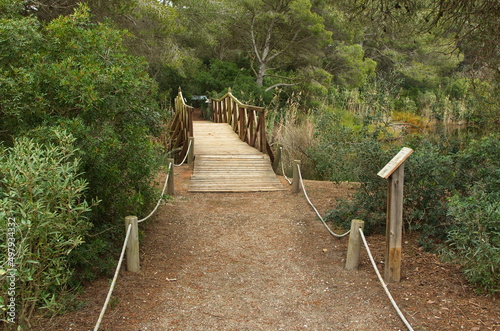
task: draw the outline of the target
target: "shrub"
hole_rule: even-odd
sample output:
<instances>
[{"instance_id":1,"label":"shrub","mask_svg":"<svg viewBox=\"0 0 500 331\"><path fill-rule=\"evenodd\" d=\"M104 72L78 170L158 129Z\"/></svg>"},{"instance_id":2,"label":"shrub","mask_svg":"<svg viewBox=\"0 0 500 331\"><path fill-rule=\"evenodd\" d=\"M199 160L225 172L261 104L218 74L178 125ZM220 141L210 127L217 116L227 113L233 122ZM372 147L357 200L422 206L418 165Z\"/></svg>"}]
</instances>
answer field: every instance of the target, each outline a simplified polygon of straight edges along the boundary
<instances>
[{"instance_id":1,"label":"shrub","mask_svg":"<svg viewBox=\"0 0 500 331\"><path fill-rule=\"evenodd\" d=\"M500 143L497 135L491 135L473 142L465 149L458 153L457 158L457 192L449 201L449 213L451 220L447 238L446 247L442 250L448 258L462 264L464 273L467 279L478 286L481 291L500 292L500 274L498 268L500 264L500 163L498 157L500 153Z\"/></svg>"},{"instance_id":2,"label":"shrub","mask_svg":"<svg viewBox=\"0 0 500 331\"><path fill-rule=\"evenodd\" d=\"M0 139L7 145L12 145L12 137L27 135L45 143L53 143L52 127L61 127L73 135L81 160L79 167L89 185L85 193L87 200L98 199L103 202L93 209L89 217L99 235L88 239L86 243L77 247L71 254L71 263L85 271L77 275L92 276L88 271L89 263L96 267L91 272L111 270L109 259L114 260L114 253L120 245L112 246L123 237L122 218L128 214L146 215L157 195L152 185L158 164L157 153L152 137L159 133L162 115L156 100L157 88L155 81L147 74L147 63L142 59L129 54L123 43L127 33L93 21L87 7L81 5L70 16L61 16L43 25L34 18L13 17L0 20L0 40L5 40L0 58Z\"/></svg>"},{"instance_id":3,"label":"shrub","mask_svg":"<svg viewBox=\"0 0 500 331\"><path fill-rule=\"evenodd\" d=\"M23 138L16 139L13 147L4 150L0 157L0 233L0 237L8 239L0 241L0 260L4 261L0 267L0 274L3 289L0 304L2 321L13 317L6 314L5 307L14 298L16 307L15 322L28 323L36 308L40 308L50 313L55 313L64 307L63 295L67 289L66 284L72 275L68 255L83 242L84 237L91 226L87 216L91 208L83 198L87 188L87 182L80 176L80 160L75 157L74 138L64 131L54 131L59 143L43 145L31 139Z\"/></svg>"},{"instance_id":4,"label":"shrub","mask_svg":"<svg viewBox=\"0 0 500 331\"><path fill-rule=\"evenodd\" d=\"M0 129L7 144L17 135L24 135L28 132L39 137L46 136L46 130L39 128L62 126L76 138L75 143L81 153L81 166L89 185L87 196L104 201L93 212L92 219L95 224L112 223L129 213L142 214L148 207L154 192L151 186L157 164L153 145L149 136L160 133L161 113L155 99L157 90L155 82L147 75L147 64L141 59L128 54L123 43L126 32L114 29L107 25L92 22L88 8L81 6L72 15L59 17L42 27L34 18L4 19L0 25L0 36L7 41L4 54L13 54L4 62L0 59L0 83L4 88L0 89ZM22 57L15 52L24 45Z\"/></svg>"},{"instance_id":5,"label":"shrub","mask_svg":"<svg viewBox=\"0 0 500 331\"><path fill-rule=\"evenodd\" d=\"M447 247L443 251L449 260L463 265L463 272L468 280L478 286L480 290L492 292L500 292L500 193L487 193L483 185L475 185L470 196L463 196L455 195L450 201L449 213L453 218L453 222L448 233Z\"/></svg>"},{"instance_id":6,"label":"shrub","mask_svg":"<svg viewBox=\"0 0 500 331\"><path fill-rule=\"evenodd\" d=\"M498 266L500 262L500 161L500 143L497 135L491 135L480 140L471 142L468 147L460 150L453 144L444 141L441 146L422 138L405 141L415 151L405 163L404 212L404 228L421 232L420 243L424 248L433 249L442 245L445 254L463 265L465 277L482 289L494 292L500 292ZM374 231L384 232L386 219L387 181L377 178L376 174L397 151L399 147L383 148L383 144L374 139L360 138L359 133L349 144L344 131L335 129L336 135L330 137L330 149L334 151L334 158L326 159L329 163L324 168L334 176L341 174L345 178L357 178L360 184L352 200L340 202L338 208L329 212L326 219L347 228L353 218L364 219L366 232ZM349 167L352 172L349 176Z\"/></svg>"}]
</instances>

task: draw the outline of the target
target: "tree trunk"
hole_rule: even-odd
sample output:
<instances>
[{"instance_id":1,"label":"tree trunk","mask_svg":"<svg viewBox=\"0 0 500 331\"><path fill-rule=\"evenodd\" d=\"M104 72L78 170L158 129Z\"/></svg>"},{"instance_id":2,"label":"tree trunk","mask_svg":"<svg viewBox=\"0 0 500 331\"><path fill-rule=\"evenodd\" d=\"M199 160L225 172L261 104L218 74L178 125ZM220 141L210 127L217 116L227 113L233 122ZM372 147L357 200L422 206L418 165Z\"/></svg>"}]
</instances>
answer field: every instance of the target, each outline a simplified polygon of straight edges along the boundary
<instances>
[{"instance_id":1,"label":"tree trunk","mask_svg":"<svg viewBox=\"0 0 500 331\"><path fill-rule=\"evenodd\" d=\"M267 70L267 66L266 63L261 63L263 62L259 63L259 69L257 74L257 78L256 82L259 87L261 87L263 86L263 82L266 70Z\"/></svg>"}]
</instances>

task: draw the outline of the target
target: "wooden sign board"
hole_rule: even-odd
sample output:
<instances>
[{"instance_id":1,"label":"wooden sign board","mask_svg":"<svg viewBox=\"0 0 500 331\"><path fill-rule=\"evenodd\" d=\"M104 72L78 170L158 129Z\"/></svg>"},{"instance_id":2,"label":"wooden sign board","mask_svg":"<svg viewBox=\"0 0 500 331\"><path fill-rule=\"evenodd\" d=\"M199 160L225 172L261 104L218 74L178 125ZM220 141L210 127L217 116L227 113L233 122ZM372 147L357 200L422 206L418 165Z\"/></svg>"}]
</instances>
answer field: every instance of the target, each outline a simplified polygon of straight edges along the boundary
<instances>
[{"instance_id":1,"label":"wooden sign board","mask_svg":"<svg viewBox=\"0 0 500 331\"><path fill-rule=\"evenodd\" d=\"M402 165L405 161L413 152L412 148L403 147L398 154L396 154L390 162L385 165L383 169L379 171L377 175L385 179L387 179L398 167Z\"/></svg>"}]
</instances>

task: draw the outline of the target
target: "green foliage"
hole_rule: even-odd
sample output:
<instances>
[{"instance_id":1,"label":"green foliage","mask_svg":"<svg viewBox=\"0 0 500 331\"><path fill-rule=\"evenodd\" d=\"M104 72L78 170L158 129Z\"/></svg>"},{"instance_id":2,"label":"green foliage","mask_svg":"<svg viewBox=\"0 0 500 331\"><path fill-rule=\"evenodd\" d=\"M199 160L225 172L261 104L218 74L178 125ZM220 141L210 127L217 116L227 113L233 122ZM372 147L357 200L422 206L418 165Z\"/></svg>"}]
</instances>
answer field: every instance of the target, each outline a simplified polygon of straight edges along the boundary
<instances>
[{"instance_id":1,"label":"green foliage","mask_svg":"<svg viewBox=\"0 0 500 331\"><path fill-rule=\"evenodd\" d=\"M100 204L94 208L89 216L98 235L87 238L86 242L71 252L71 265L83 271L74 276L91 277L93 272L109 271L116 250L115 243L123 237L122 218L128 214L145 215L156 198L156 191L152 184L158 164L158 149L152 142L151 135L159 134L162 115L155 99L157 95L156 83L149 76L147 63L142 59L130 55L124 45L125 32L114 29L108 25L93 22L87 9L81 5L72 16L62 16L42 26L31 18L20 18L0 21L1 40L7 40L2 45L2 55L6 54L6 58L0 57L0 125L1 139L8 145L12 145L12 137L27 135L46 144L55 143L52 127L60 127L72 134L75 139L73 143L79 151L79 171L89 184L84 194L88 200L102 200Z\"/></svg>"},{"instance_id":2,"label":"green foliage","mask_svg":"<svg viewBox=\"0 0 500 331\"><path fill-rule=\"evenodd\" d=\"M0 17L12 17L19 16L19 14L23 6L24 1L20 0L0 0Z\"/></svg>"},{"instance_id":3,"label":"green foliage","mask_svg":"<svg viewBox=\"0 0 500 331\"><path fill-rule=\"evenodd\" d=\"M381 231L385 220L385 200L386 188L384 181L375 175L384 166L391 152L382 148L376 138L381 132L380 128L370 127L359 122L356 128L337 115L333 114L334 119L339 125L330 127L325 137L321 128L318 132L321 136L322 143L310 152L316 161L318 173L332 181L347 181L360 182L352 200L342 201L338 208L329 212L327 216L328 220L333 221L338 225L348 229L351 219L356 218L365 220L365 228L368 233L374 231Z\"/></svg>"},{"instance_id":4,"label":"green foliage","mask_svg":"<svg viewBox=\"0 0 500 331\"><path fill-rule=\"evenodd\" d=\"M404 225L406 229L419 231L421 235L420 242L425 248L434 249L440 245L445 245L443 251L451 258L464 265L464 273L469 280L483 289L495 292L499 291L498 265L500 260L500 224L499 220L500 176L500 144L497 135L492 135L479 140L472 141L467 148L461 149L455 144L442 141L440 145L418 136L412 139L406 139L405 145L412 147L415 151L405 163L405 180L403 210ZM385 231L387 191L387 182L375 176L399 149L398 144L390 147L378 138L385 135L383 130L374 130L365 126L358 132L352 124L345 123L340 116L333 114L329 118L323 116L317 127L323 143L309 150L316 162L318 173L322 176L337 181L346 180L359 182L359 186L351 200L341 202L338 208L329 212L327 219L340 226L348 228L351 219L364 219L367 232L375 231L381 232Z\"/></svg>"},{"instance_id":5,"label":"green foliage","mask_svg":"<svg viewBox=\"0 0 500 331\"><path fill-rule=\"evenodd\" d=\"M69 255L77 246L81 245L85 236L92 225L87 218L91 208L83 198L87 188L87 182L80 174L80 160L76 156L77 152L73 146L75 139L65 131L54 130L57 143L43 145L31 139L25 138L16 139L13 147L5 150L0 155L0 236L0 260L4 261L0 267L1 273L3 302L10 302L10 297L16 297L16 322L29 322L35 307L52 314L64 309L65 303L62 299L68 289L66 285L73 272L69 265ZM6 312L2 308L2 319L7 319ZM13 282L16 286L9 286Z\"/></svg>"},{"instance_id":6,"label":"green foliage","mask_svg":"<svg viewBox=\"0 0 500 331\"><path fill-rule=\"evenodd\" d=\"M258 98L262 93L262 89L257 86L255 82L255 79L248 68L248 63L243 63L239 64L234 62L230 62L214 59L209 61L204 70L200 70L194 79L197 89L192 92L194 93L216 95L230 87L238 98L242 95L252 95Z\"/></svg>"},{"instance_id":7,"label":"green foliage","mask_svg":"<svg viewBox=\"0 0 500 331\"><path fill-rule=\"evenodd\" d=\"M450 220L447 216L447 204L446 200L454 190L456 183L454 160L454 156L447 151L425 140L415 142L411 142L407 144L415 150L406 163L405 170L404 205L404 217L407 227L411 230L417 230L421 232L422 236L419 241L424 247L431 248L434 242L443 240L447 233Z\"/></svg>"},{"instance_id":8,"label":"green foliage","mask_svg":"<svg viewBox=\"0 0 500 331\"><path fill-rule=\"evenodd\" d=\"M340 86L350 88L361 87L367 83L368 78L374 75L377 64L376 62L369 58L365 58L363 49L358 43L353 45L340 45L336 48L334 53L328 58L330 70L334 73L334 81Z\"/></svg>"},{"instance_id":9,"label":"green foliage","mask_svg":"<svg viewBox=\"0 0 500 331\"><path fill-rule=\"evenodd\" d=\"M156 89L154 82L148 77L146 64L142 60L128 55L122 43L124 32L112 29L108 25L91 23L87 8L81 7L71 16L55 19L37 33L32 33L38 26L32 19L22 19L20 23L13 21L7 22L9 26L5 33L12 36L13 42L6 45L7 54L12 53L9 64L3 63L0 81L5 88L0 89L0 111L4 120L0 126L5 135L23 134L40 126L52 126L61 125L75 136L76 144L82 153L82 167L89 182L89 196L103 200L93 217L93 221L112 222L129 212L141 213L148 203L153 191L150 186L156 163L154 150L148 135L158 133L161 116L155 103ZM23 56L16 56L14 51L19 49L20 40L29 40L31 47L23 50ZM21 28L24 20L33 25L33 29ZM17 37L23 35L24 39Z\"/></svg>"},{"instance_id":10,"label":"green foliage","mask_svg":"<svg viewBox=\"0 0 500 331\"><path fill-rule=\"evenodd\" d=\"M327 45L331 39L331 32L325 29L323 18L312 10L311 0L271 1L250 1L242 0L237 2L242 8L240 20L235 20L233 42L246 52L255 63L256 82L258 86L263 86L264 78L277 68L286 68L295 69L300 66L306 66L317 62L322 54L321 50L323 46Z\"/></svg>"},{"instance_id":11,"label":"green foliage","mask_svg":"<svg viewBox=\"0 0 500 331\"><path fill-rule=\"evenodd\" d=\"M463 270L467 279L478 286L480 290L491 292L500 292L500 273L498 269L500 265L500 192L491 193L489 189L484 187L480 184L476 184L471 188L469 196L455 195L449 202L449 214L454 220L448 233L447 247L444 251L445 257L450 261L463 265Z\"/></svg>"}]
</instances>

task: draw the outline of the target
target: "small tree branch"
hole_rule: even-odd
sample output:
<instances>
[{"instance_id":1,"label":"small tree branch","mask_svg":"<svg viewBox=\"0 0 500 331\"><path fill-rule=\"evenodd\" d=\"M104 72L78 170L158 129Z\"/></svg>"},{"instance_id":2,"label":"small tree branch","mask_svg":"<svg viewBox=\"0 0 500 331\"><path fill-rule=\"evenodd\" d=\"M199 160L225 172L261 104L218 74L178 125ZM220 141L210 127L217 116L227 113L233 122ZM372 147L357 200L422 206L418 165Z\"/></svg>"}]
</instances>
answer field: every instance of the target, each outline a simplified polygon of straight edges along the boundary
<instances>
[{"instance_id":1,"label":"small tree branch","mask_svg":"<svg viewBox=\"0 0 500 331\"><path fill-rule=\"evenodd\" d=\"M275 84L265 89L265 92L267 92L275 88L282 86L295 86L299 84L293 83L278 83L276 84Z\"/></svg>"}]
</instances>

